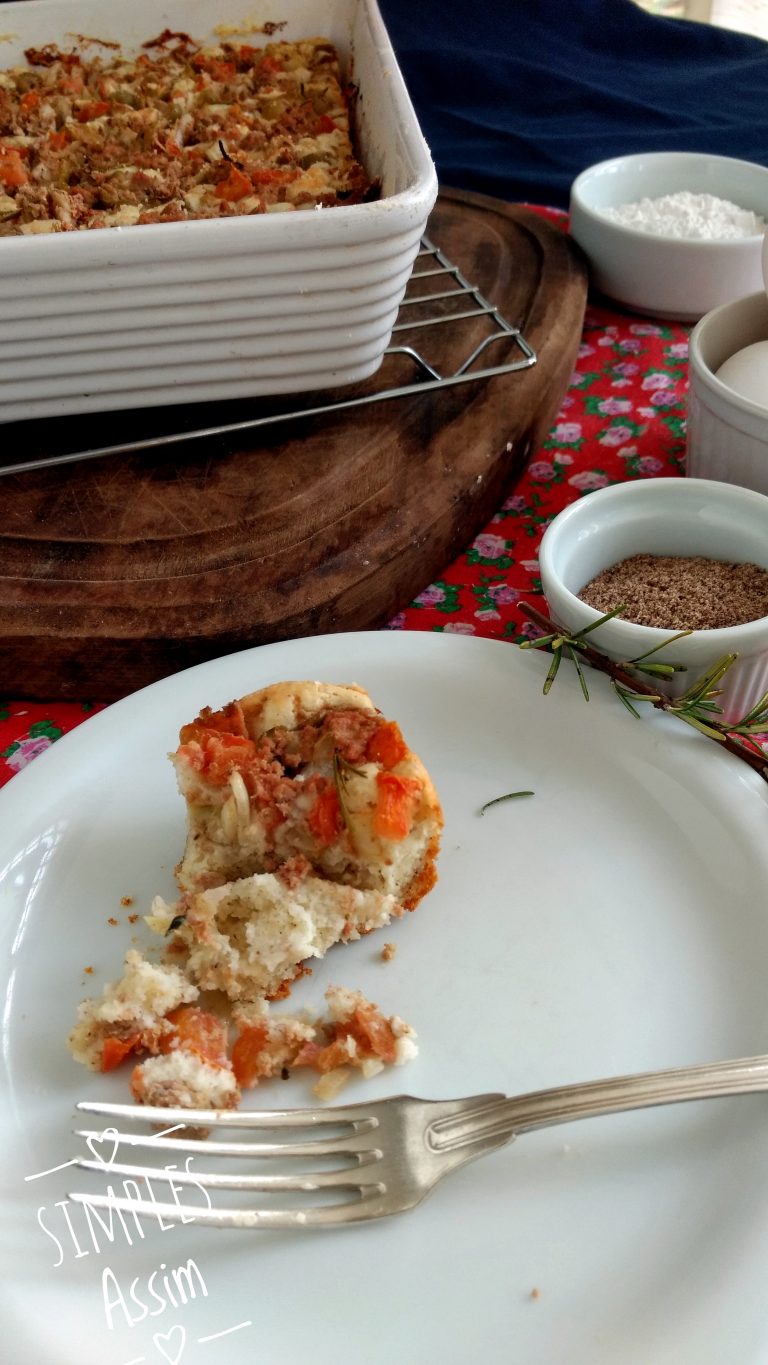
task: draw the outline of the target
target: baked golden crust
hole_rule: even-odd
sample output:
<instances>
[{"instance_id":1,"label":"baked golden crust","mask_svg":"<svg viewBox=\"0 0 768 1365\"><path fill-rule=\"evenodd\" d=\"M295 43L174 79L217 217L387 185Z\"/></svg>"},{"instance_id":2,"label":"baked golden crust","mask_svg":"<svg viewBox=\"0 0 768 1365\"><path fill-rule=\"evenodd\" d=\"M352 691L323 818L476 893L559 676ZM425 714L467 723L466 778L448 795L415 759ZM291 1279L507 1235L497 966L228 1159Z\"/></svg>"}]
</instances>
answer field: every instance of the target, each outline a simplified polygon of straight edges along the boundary
<instances>
[{"instance_id":1,"label":"baked golden crust","mask_svg":"<svg viewBox=\"0 0 768 1365\"><path fill-rule=\"evenodd\" d=\"M181 744L173 758L188 810L188 841L177 875L182 891L193 892L279 868L300 857L316 876L338 883L394 896L399 903L412 909L433 884L443 816L435 788L420 758L408 746L396 724L382 716L367 693L358 686L301 681L275 684L241 698L218 711L205 710L181 731Z\"/></svg>"},{"instance_id":2,"label":"baked golden crust","mask_svg":"<svg viewBox=\"0 0 768 1365\"><path fill-rule=\"evenodd\" d=\"M238 41L205 48L185 34L166 31L146 44L136 59L111 51L118 45L85 40L68 52L51 45L26 51L28 65L0 71L0 237L329 207L358 202L373 195L373 187L352 151L349 110L335 49L324 37L257 47Z\"/></svg>"},{"instance_id":3,"label":"baked golden crust","mask_svg":"<svg viewBox=\"0 0 768 1365\"><path fill-rule=\"evenodd\" d=\"M271 684L230 703L218 712L205 707L195 721L183 727L180 733L180 742L185 743L201 725L257 740L271 730L281 727L291 730L310 721L321 712L334 708L359 709L376 715L376 709L366 692L355 684L331 684L314 681L299 681Z\"/></svg>"}]
</instances>

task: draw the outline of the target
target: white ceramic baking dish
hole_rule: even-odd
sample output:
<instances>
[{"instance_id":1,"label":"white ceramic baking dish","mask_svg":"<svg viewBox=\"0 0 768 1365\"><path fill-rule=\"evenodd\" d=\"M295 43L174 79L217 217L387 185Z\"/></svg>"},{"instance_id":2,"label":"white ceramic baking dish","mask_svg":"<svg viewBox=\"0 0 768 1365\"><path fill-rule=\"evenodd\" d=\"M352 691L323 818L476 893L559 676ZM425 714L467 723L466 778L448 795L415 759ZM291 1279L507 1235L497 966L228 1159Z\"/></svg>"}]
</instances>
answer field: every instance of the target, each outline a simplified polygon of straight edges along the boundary
<instances>
[{"instance_id":1,"label":"white ceramic baking dish","mask_svg":"<svg viewBox=\"0 0 768 1365\"><path fill-rule=\"evenodd\" d=\"M369 174L382 182L378 201L317 211L83 231L42 236L0 238L0 421L76 413L303 391L351 383L371 375L380 364L437 190L436 175L374 0L272 0L255 14L243 0L135 0L119 7L106 0L19 0L1 7L0 68L23 62L24 48L53 42L71 48L74 32L116 41L131 53L166 27L214 43L224 24L248 31L256 23L287 21L279 36L289 40L322 35L337 44L346 73L359 89L355 115L358 150Z\"/></svg>"}]
</instances>

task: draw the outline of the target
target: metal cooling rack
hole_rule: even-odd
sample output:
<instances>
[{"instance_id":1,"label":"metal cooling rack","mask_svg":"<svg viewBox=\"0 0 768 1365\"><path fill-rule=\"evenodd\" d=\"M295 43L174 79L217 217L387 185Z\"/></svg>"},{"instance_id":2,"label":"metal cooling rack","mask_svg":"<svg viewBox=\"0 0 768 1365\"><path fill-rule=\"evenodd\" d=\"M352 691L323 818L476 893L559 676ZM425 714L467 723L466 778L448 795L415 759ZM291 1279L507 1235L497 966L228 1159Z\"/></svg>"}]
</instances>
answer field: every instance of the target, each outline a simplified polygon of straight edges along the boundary
<instances>
[{"instance_id":1,"label":"metal cooling rack","mask_svg":"<svg viewBox=\"0 0 768 1365\"><path fill-rule=\"evenodd\" d=\"M0 477L99 458L136 453L205 438L248 431L291 420L340 412L387 400L400 398L492 378L532 367L538 359L518 328L507 321L496 308L428 238L423 237L414 268L391 335L461 322L484 316L492 327L487 337L481 340L452 375L442 375L411 345L389 345L383 358L398 355L409 357L416 367L417 377L410 383L312 407L298 408L231 423L190 430L0 466ZM521 354L498 365L473 368L489 347L505 340ZM444 280L447 288L425 293L408 292L415 282L426 279ZM438 302L442 305L441 312L431 311Z\"/></svg>"}]
</instances>

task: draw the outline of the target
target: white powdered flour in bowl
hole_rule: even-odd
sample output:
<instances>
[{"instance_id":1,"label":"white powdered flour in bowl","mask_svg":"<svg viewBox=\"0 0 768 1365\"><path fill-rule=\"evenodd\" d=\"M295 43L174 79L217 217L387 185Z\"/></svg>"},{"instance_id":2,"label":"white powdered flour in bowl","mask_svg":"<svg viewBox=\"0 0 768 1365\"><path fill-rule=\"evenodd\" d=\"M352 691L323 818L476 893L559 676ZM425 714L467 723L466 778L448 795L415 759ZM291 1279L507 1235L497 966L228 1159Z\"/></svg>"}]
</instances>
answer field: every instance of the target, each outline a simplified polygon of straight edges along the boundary
<instances>
[{"instance_id":1,"label":"white powdered flour in bowl","mask_svg":"<svg viewBox=\"0 0 768 1365\"><path fill-rule=\"evenodd\" d=\"M647 197L638 201L603 208L600 212L611 221L649 233L693 240L725 240L749 237L764 233L768 224L763 217L730 201L708 193L698 194L683 190L653 199Z\"/></svg>"},{"instance_id":2,"label":"white powdered flour in bowl","mask_svg":"<svg viewBox=\"0 0 768 1365\"><path fill-rule=\"evenodd\" d=\"M693 323L721 304L749 295L762 286L761 252L768 215L768 167L731 158L688 152L659 152L618 157L589 168L575 179L571 192L570 232L588 257L593 284L607 296L646 316Z\"/></svg>"}]
</instances>

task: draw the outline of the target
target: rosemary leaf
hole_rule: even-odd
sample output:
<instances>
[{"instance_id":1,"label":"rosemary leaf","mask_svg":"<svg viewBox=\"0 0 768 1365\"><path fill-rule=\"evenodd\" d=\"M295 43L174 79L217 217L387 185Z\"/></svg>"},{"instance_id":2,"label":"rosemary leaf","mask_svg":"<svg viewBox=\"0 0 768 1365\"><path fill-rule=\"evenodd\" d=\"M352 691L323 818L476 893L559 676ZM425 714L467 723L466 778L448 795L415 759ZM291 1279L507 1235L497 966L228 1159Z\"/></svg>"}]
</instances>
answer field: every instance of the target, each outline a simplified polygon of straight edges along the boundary
<instances>
[{"instance_id":1,"label":"rosemary leaf","mask_svg":"<svg viewBox=\"0 0 768 1365\"><path fill-rule=\"evenodd\" d=\"M556 637L555 633L539 637L521 642L519 646L522 649L547 647Z\"/></svg>"},{"instance_id":2,"label":"rosemary leaf","mask_svg":"<svg viewBox=\"0 0 768 1365\"><path fill-rule=\"evenodd\" d=\"M218 146L223 159L228 163L234 166L238 169L242 169L242 165L230 156L222 140L218 138Z\"/></svg>"},{"instance_id":3,"label":"rosemary leaf","mask_svg":"<svg viewBox=\"0 0 768 1365\"><path fill-rule=\"evenodd\" d=\"M693 632L689 630L683 630L662 641L644 653L630 661L633 665L637 665L647 660L654 654L661 650L666 648L677 640L685 638ZM687 671L686 666L679 664L669 665L676 671Z\"/></svg>"},{"instance_id":4,"label":"rosemary leaf","mask_svg":"<svg viewBox=\"0 0 768 1365\"><path fill-rule=\"evenodd\" d=\"M708 672L697 679L678 701L696 701L709 695L735 661L738 656L734 653L725 656L710 668Z\"/></svg>"},{"instance_id":5,"label":"rosemary leaf","mask_svg":"<svg viewBox=\"0 0 768 1365\"><path fill-rule=\"evenodd\" d=\"M578 631L573 638L577 640L582 638L601 626L608 621L623 613L627 608L626 604L623 604L600 617L594 622Z\"/></svg>"},{"instance_id":6,"label":"rosemary leaf","mask_svg":"<svg viewBox=\"0 0 768 1365\"><path fill-rule=\"evenodd\" d=\"M640 712L634 706L630 700L630 694L624 689L614 680L613 685L616 693L622 703L632 716L639 720L642 719Z\"/></svg>"},{"instance_id":7,"label":"rosemary leaf","mask_svg":"<svg viewBox=\"0 0 768 1365\"><path fill-rule=\"evenodd\" d=\"M742 726L752 727L753 725L760 724L768 729L768 692L766 692L749 712L742 718L739 729Z\"/></svg>"},{"instance_id":8,"label":"rosemary leaf","mask_svg":"<svg viewBox=\"0 0 768 1365\"><path fill-rule=\"evenodd\" d=\"M661 700L660 694L647 691L634 691L629 688L624 688L625 695L629 697L634 701L655 704Z\"/></svg>"},{"instance_id":9,"label":"rosemary leaf","mask_svg":"<svg viewBox=\"0 0 768 1365\"><path fill-rule=\"evenodd\" d=\"M342 818L349 833L352 834L352 826L349 809L346 802L347 790L347 783L350 775L365 777L364 771L352 766L341 754L337 747L333 755L333 770L334 782L339 802Z\"/></svg>"},{"instance_id":10,"label":"rosemary leaf","mask_svg":"<svg viewBox=\"0 0 768 1365\"><path fill-rule=\"evenodd\" d=\"M589 694L583 669L577 654L573 647L569 642L568 647L569 656L574 664L584 697L587 702L589 701Z\"/></svg>"},{"instance_id":11,"label":"rosemary leaf","mask_svg":"<svg viewBox=\"0 0 768 1365\"><path fill-rule=\"evenodd\" d=\"M677 664L656 662L645 664L640 664L636 659L628 662L628 668L651 677L661 677L665 679L671 679L677 671L686 671L684 666Z\"/></svg>"},{"instance_id":12,"label":"rosemary leaf","mask_svg":"<svg viewBox=\"0 0 768 1365\"><path fill-rule=\"evenodd\" d=\"M740 723L731 727L733 733L746 736L757 734L763 734L768 732L768 716L762 716L755 722L751 724Z\"/></svg>"},{"instance_id":13,"label":"rosemary leaf","mask_svg":"<svg viewBox=\"0 0 768 1365\"><path fill-rule=\"evenodd\" d=\"M724 734L708 725L689 712L679 710L675 710L673 714L703 734L720 742L724 742L726 737Z\"/></svg>"},{"instance_id":14,"label":"rosemary leaf","mask_svg":"<svg viewBox=\"0 0 768 1365\"><path fill-rule=\"evenodd\" d=\"M480 808L479 815L483 816L486 810L498 804L522 797L532 796L536 793L532 791L517 791L508 793L487 802Z\"/></svg>"},{"instance_id":15,"label":"rosemary leaf","mask_svg":"<svg viewBox=\"0 0 768 1365\"><path fill-rule=\"evenodd\" d=\"M562 650L558 649L553 655L552 660L543 688L543 694L547 696L553 684L561 663L562 657Z\"/></svg>"}]
</instances>

